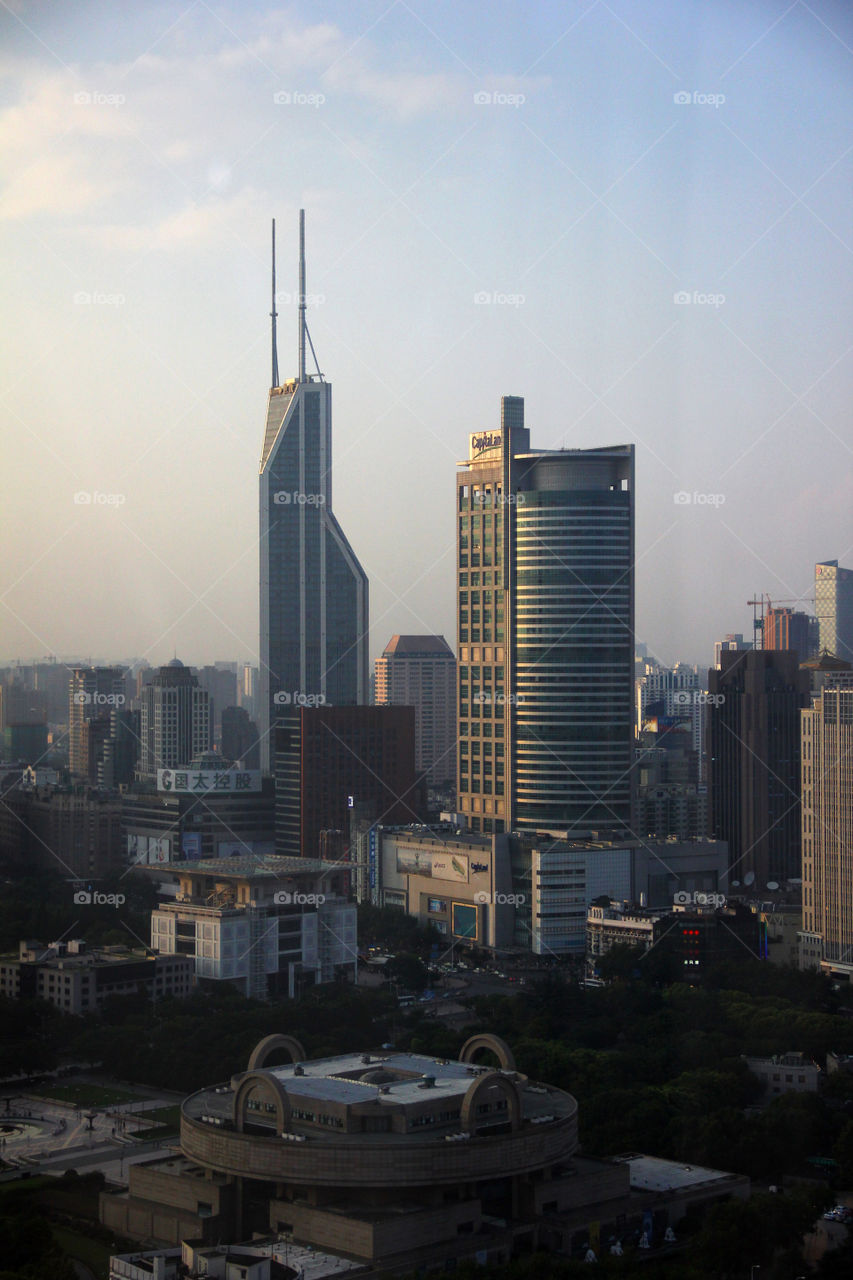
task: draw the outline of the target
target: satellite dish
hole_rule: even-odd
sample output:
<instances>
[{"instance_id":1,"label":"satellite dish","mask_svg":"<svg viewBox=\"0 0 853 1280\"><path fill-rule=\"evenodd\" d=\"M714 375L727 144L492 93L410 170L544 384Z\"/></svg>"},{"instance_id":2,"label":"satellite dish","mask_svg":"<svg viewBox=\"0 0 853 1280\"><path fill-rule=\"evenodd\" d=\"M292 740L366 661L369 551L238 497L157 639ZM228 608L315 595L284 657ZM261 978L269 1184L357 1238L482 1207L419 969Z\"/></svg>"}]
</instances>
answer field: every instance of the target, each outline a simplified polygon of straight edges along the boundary
<instances>
[{"instance_id":1,"label":"satellite dish","mask_svg":"<svg viewBox=\"0 0 853 1280\"><path fill-rule=\"evenodd\" d=\"M768 890L775 891L779 889L779 884L775 881L769 881L766 886Z\"/></svg>"},{"instance_id":2,"label":"satellite dish","mask_svg":"<svg viewBox=\"0 0 853 1280\"><path fill-rule=\"evenodd\" d=\"M755 873L752 871L748 871L744 877L744 885L750 886L754 883L755 879Z\"/></svg>"}]
</instances>

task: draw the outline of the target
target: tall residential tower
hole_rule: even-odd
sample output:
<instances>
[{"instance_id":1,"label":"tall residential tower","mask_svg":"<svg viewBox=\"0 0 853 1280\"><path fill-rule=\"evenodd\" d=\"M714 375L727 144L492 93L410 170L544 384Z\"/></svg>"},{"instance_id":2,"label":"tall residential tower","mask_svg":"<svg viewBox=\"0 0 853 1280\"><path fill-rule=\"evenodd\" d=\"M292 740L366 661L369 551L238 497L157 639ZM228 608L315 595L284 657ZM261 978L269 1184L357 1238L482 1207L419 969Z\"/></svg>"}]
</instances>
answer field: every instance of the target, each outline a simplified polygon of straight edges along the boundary
<instances>
[{"instance_id":1,"label":"tall residential tower","mask_svg":"<svg viewBox=\"0 0 853 1280\"><path fill-rule=\"evenodd\" d=\"M314 355L305 315L304 211L300 211L299 347L298 376L279 385L275 324L275 232L273 223L272 379L260 467L260 667L258 685L258 709L262 768L269 773L272 759L271 728L298 705L360 705L368 702L368 580L332 510L331 452L332 388L320 372L306 373L306 342Z\"/></svg>"},{"instance_id":2,"label":"tall residential tower","mask_svg":"<svg viewBox=\"0 0 853 1280\"><path fill-rule=\"evenodd\" d=\"M521 397L503 397L500 430L474 432L457 476L459 757L458 808L475 831L628 829L633 737L634 596L634 446L582 450L532 451Z\"/></svg>"}]
</instances>

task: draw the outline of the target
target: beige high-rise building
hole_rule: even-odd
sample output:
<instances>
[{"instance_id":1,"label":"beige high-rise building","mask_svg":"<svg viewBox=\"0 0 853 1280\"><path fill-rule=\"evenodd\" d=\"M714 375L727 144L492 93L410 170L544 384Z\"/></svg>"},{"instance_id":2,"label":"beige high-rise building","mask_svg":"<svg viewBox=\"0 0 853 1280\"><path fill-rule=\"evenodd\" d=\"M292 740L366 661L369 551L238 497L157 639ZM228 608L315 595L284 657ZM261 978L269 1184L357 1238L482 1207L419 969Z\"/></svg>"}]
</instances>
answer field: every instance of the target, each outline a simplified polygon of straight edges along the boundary
<instances>
[{"instance_id":1,"label":"beige high-rise building","mask_svg":"<svg viewBox=\"0 0 853 1280\"><path fill-rule=\"evenodd\" d=\"M89 743L84 738L84 725L94 718L108 716L113 709L123 707L126 701L123 669L118 667L78 667L71 670L69 681L69 763L71 774L87 777L89 766Z\"/></svg>"},{"instance_id":2,"label":"beige high-rise building","mask_svg":"<svg viewBox=\"0 0 853 1280\"><path fill-rule=\"evenodd\" d=\"M853 976L853 674L838 674L821 692L810 709L802 711L801 774L802 778L803 930L800 936L800 968L820 967L851 980Z\"/></svg>"},{"instance_id":3,"label":"beige high-rise building","mask_svg":"<svg viewBox=\"0 0 853 1280\"><path fill-rule=\"evenodd\" d=\"M416 771L426 773L429 784L438 786L456 777L456 662L453 652L442 635L394 635L375 664L375 705L413 706L415 711Z\"/></svg>"}]
</instances>

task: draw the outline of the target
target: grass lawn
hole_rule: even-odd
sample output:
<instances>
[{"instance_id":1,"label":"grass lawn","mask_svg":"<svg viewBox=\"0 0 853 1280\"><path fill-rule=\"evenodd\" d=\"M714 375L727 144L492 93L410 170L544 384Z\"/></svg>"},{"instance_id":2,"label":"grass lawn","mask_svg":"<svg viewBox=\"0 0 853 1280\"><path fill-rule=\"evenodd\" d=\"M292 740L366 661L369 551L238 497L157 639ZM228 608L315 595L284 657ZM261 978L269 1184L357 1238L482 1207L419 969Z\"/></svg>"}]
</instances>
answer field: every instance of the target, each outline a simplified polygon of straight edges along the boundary
<instances>
[{"instance_id":1,"label":"grass lawn","mask_svg":"<svg viewBox=\"0 0 853 1280\"><path fill-rule=\"evenodd\" d=\"M111 1247L105 1243L64 1226L51 1225L51 1231L57 1243L70 1258L79 1260L89 1267L99 1280L109 1280L109 1260L113 1251Z\"/></svg>"},{"instance_id":2,"label":"grass lawn","mask_svg":"<svg viewBox=\"0 0 853 1280\"><path fill-rule=\"evenodd\" d=\"M178 1132L180 1127L180 1105L162 1107L145 1111L131 1113L139 1120L149 1121L162 1127L168 1127L171 1132Z\"/></svg>"},{"instance_id":3,"label":"grass lawn","mask_svg":"<svg viewBox=\"0 0 853 1280\"><path fill-rule=\"evenodd\" d=\"M39 1097L50 1098L67 1103L78 1104L85 1108L97 1108L136 1102L140 1100L140 1095L123 1089L87 1083L71 1085L38 1086L37 1091Z\"/></svg>"}]
</instances>

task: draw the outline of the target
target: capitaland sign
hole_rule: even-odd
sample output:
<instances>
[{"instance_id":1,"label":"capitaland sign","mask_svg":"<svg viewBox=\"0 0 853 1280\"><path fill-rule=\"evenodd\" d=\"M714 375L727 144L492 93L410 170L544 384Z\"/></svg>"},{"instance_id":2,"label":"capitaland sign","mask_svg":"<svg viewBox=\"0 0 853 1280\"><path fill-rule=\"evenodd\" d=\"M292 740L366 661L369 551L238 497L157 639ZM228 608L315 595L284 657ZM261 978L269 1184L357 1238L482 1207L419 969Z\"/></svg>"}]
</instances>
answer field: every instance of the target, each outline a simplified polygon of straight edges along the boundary
<instances>
[{"instance_id":1,"label":"capitaland sign","mask_svg":"<svg viewBox=\"0 0 853 1280\"><path fill-rule=\"evenodd\" d=\"M481 432L470 435L470 452L471 456L478 455L487 450L500 447L501 441L501 432Z\"/></svg>"}]
</instances>

